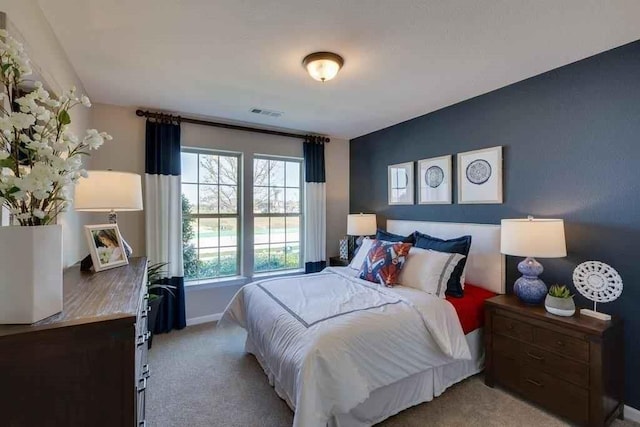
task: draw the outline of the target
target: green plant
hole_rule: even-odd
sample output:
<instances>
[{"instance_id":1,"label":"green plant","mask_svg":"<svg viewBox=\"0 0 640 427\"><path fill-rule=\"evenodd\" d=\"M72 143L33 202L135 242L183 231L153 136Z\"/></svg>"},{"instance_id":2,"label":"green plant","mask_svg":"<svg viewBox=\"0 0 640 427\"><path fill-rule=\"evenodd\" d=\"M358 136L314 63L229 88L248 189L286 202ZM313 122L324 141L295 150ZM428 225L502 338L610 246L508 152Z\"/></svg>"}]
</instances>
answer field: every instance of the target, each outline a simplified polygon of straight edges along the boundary
<instances>
[{"instance_id":1,"label":"green plant","mask_svg":"<svg viewBox=\"0 0 640 427\"><path fill-rule=\"evenodd\" d=\"M195 236L195 231L193 227L192 217L191 215L192 205L184 194L182 194L182 230L183 252L183 259L184 277L187 279L196 278L198 274L198 262L196 249L191 242Z\"/></svg>"},{"instance_id":2,"label":"green plant","mask_svg":"<svg viewBox=\"0 0 640 427\"><path fill-rule=\"evenodd\" d=\"M159 263L149 264L147 268L147 288L149 297L149 301L153 301L161 296L157 294L150 291L157 289L163 289L167 291L172 295L174 295L172 290L177 288L174 286L163 283L163 280L166 276L166 271L165 267L169 264L166 262Z\"/></svg>"},{"instance_id":3,"label":"green plant","mask_svg":"<svg viewBox=\"0 0 640 427\"><path fill-rule=\"evenodd\" d=\"M548 294L553 297L565 299L570 298L573 296L567 286L555 284L556 285L552 285L549 289Z\"/></svg>"}]
</instances>

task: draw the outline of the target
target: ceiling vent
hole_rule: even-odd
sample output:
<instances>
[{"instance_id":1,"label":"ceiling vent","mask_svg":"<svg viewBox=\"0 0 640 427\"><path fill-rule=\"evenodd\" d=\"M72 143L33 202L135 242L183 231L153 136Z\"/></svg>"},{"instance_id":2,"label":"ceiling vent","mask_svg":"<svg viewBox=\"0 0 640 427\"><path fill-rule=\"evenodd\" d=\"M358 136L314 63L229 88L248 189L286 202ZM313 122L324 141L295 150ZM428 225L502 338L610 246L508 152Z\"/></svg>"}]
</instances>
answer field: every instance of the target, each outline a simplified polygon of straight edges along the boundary
<instances>
[{"instance_id":1,"label":"ceiling vent","mask_svg":"<svg viewBox=\"0 0 640 427\"><path fill-rule=\"evenodd\" d=\"M264 116L277 118L282 116L284 113L280 111L270 110L259 108L252 108L249 110L251 113L258 114Z\"/></svg>"}]
</instances>

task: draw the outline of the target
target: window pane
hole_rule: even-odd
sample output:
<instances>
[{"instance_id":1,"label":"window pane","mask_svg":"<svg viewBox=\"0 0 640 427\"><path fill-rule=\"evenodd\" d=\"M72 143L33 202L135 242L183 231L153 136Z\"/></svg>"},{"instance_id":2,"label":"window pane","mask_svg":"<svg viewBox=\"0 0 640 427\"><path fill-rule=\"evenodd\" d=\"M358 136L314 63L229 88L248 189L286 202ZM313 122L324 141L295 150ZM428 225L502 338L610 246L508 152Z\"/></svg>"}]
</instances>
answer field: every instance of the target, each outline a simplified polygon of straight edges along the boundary
<instances>
[{"instance_id":1,"label":"window pane","mask_svg":"<svg viewBox=\"0 0 640 427\"><path fill-rule=\"evenodd\" d=\"M198 246L201 248L211 248L219 246L219 220L216 218L200 218L199 223L199 242Z\"/></svg>"},{"instance_id":2,"label":"window pane","mask_svg":"<svg viewBox=\"0 0 640 427\"><path fill-rule=\"evenodd\" d=\"M270 186L276 186L285 187L285 161L279 161L271 160L269 168L270 168Z\"/></svg>"},{"instance_id":3,"label":"window pane","mask_svg":"<svg viewBox=\"0 0 640 427\"><path fill-rule=\"evenodd\" d=\"M300 213L300 189L286 188L285 192L286 198L286 213Z\"/></svg>"},{"instance_id":4,"label":"window pane","mask_svg":"<svg viewBox=\"0 0 640 427\"><path fill-rule=\"evenodd\" d=\"M268 196L269 192L267 187L254 187L254 213L268 213L269 203L269 198Z\"/></svg>"},{"instance_id":5,"label":"window pane","mask_svg":"<svg viewBox=\"0 0 640 427\"><path fill-rule=\"evenodd\" d=\"M284 192L284 188L276 188L270 187L269 190L270 197L269 198L270 205L269 208L270 213L285 213L284 207L285 209L284 196L285 196Z\"/></svg>"},{"instance_id":6,"label":"window pane","mask_svg":"<svg viewBox=\"0 0 640 427\"><path fill-rule=\"evenodd\" d=\"M197 183L198 171L198 155L195 153L181 153L181 178L182 182Z\"/></svg>"},{"instance_id":7,"label":"window pane","mask_svg":"<svg viewBox=\"0 0 640 427\"><path fill-rule=\"evenodd\" d=\"M203 249L199 250L199 260L198 277L202 279L203 278L208 278L217 277L219 273L218 248L213 249Z\"/></svg>"},{"instance_id":8,"label":"window pane","mask_svg":"<svg viewBox=\"0 0 640 427\"><path fill-rule=\"evenodd\" d=\"M219 185L219 205L220 213L230 214L234 214L238 212L237 206L238 198L237 191L237 187L233 186L225 185Z\"/></svg>"},{"instance_id":9,"label":"window pane","mask_svg":"<svg viewBox=\"0 0 640 427\"><path fill-rule=\"evenodd\" d=\"M285 269L285 246L284 242L279 244L274 244L270 245L270 259L269 257L270 265L270 270Z\"/></svg>"},{"instance_id":10,"label":"window pane","mask_svg":"<svg viewBox=\"0 0 640 427\"><path fill-rule=\"evenodd\" d=\"M238 253L237 248L220 248L220 267L219 276L227 276L234 275L238 274Z\"/></svg>"},{"instance_id":11,"label":"window pane","mask_svg":"<svg viewBox=\"0 0 640 427\"><path fill-rule=\"evenodd\" d=\"M269 242L269 217L258 217L254 219L254 244L260 244Z\"/></svg>"},{"instance_id":12,"label":"window pane","mask_svg":"<svg viewBox=\"0 0 640 427\"><path fill-rule=\"evenodd\" d=\"M254 159L254 176L253 181L254 185L259 186L268 186L269 176L269 161L262 159Z\"/></svg>"},{"instance_id":13,"label":"window pane","mask_svg":"<svg viewBox=\"0 0 640 427\"><path fill-rule=\"evenodd\" d=\"M233 156L219 156L219 175L220 183L223 184L237 185L238 181L237 179L238 175L238 158Z\"/></svg>"},{"instance_id":14,"label":"window pane","mask_svg":"<svg viewBox=\"0 0 640 427\"><path fill-rule=\"evenodd\" d=\"M298 268L301 266L300 257L300 247L299 243L288 243L286 249L286 268Z\"/></svg>"},{"instance_id":15,"label":"window pane","mask_svg":"<svg viewBox=\"0 0 640 427\"><path fill-rule=\"evenodd\" d=\"M290 243L291 242L300 242L300 217L286 217L286 241Z\"/></svg>"},{"instance_id":16,"label":"window pane","mask_svg":"<svg viewBox=\"0 0 640 427\"><path fill-rule=\"evenodd\" d=\"M210 155L200 154L200 174L199 179L201 183L218 184L218 156Z\"/></svg>"},{"instance_id":17,"label":"window pane","mask_svg":"<svg viewBox=\"0 0 640 427\"><path fill-rule=\"evenodd\" d=\"M183 228L183 243L186 242L187 244L197 248L198 246L198 237L197 233L198 229L198 219L193 219L189 222L190 226L190 230Z\"/></svg>"},{"instance_id":18,"label":"window pane","mask_svg":"<svg viewBox=\"0 0 640 427\"><path fill-rule=\"evenodd\" d=\"M300 162L286 162L286 187L300 187Z\"/></svg>"},{"instance_id":19,"label":"window pane","mask_svg":"<svg viewBox=\"0 0 640 427\"><path fill-rule=\"evenodd\" d=\"M220 235L219 239L221 248L223 246L237 246L238 227L236 218L220 218Z\"/></svg>"},{"instance_id":20,"label":"window pane","mask_svg":"<svg viewBox=\"0 0 640 427\"><path fill-rule=\"evenodd\" d=\"M199 188L199 213L202 214L204 213L209 214L214 213L218 213L218 185L200 185Z\"/></svg>"},{"instance_id":21,"label":"window pane","mask_svg":"<svg viewBox=\"0 0 640 427\"><path fill-rule=\"evenodd\" d=\"M197 213L198 205L198 186L195 184L182 184L181 188L183 195L187 198L189 211L193 214Z\"/></svg>"},{"instance_id":22,"label":"window pane","mask_svg":"<svg viewBox=\"0 0 640 427\"><path fill-rule=\"evenodd\" d=\"M271 217L270 224L270 243L285 242L285 217Z\"/></svg>"},{"instance_id":23,"label":"window pane","mask_svg":"<svg viewBox=\"0 0 640 427\"><path fill-rule=\"evenodd\" d=\"M269 245L254 245L254 272L261 272L270 270L269 265L270 267L269 260Z\"/></svg>"}]
</instances>

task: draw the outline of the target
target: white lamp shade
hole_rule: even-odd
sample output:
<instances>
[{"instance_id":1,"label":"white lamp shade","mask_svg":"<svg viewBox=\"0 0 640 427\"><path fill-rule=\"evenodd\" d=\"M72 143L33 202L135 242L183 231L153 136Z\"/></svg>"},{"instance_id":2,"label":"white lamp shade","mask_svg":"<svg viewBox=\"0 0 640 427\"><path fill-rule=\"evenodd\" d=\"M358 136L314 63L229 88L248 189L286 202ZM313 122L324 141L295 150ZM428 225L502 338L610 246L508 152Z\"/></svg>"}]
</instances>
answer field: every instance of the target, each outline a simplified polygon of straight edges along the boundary
<instances>
[{"instance_id":1,"label":"white lamp shade","mask_svg":"<svg viewBox=\"0 0 640 427\"><path fill-rule=\"evenodd\" d=\"M525 257L554 258L564 257L567 255L564 229L564 223L562 219L541 219L529 218L527 219L503 219L501 222L501 250L502 254Z\"/></svg>"},{"instance_id":2,"label":"white lamp shade","mask_svg":"<svg viewBox=\"0 0 640 427\"><path fill-rule=\"evenodd\" d=\"M76 210L80 211L99 212L122 211L138 211L143 209L141 181L141 176L133 173L110 171L95 171L88 171L88 177L80 179L75 188L74 205Z\"/></svg>"},{"instance_id":3,"label":"white lamp shade","mask_svg":"<svg viewBox=\"0 0 640 427\"><path fill-rule=\"evenodd\" d=\"M347 224L347 234L354 236L366 236L375 234L377 229L376 214L365 214L361 213L359 214L349 214Z\"/></svg>"}]
</instances>

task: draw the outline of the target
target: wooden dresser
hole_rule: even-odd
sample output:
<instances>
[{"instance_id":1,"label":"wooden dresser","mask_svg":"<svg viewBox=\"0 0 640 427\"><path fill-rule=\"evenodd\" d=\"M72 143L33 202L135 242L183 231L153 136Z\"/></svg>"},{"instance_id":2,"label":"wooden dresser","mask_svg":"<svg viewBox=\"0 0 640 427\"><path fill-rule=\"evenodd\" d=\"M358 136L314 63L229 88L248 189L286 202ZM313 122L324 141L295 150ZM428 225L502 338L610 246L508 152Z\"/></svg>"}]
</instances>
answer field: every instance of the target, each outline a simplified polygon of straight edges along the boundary
<instances>
[{"instance_id":1,"label":"wooden dresser","mask_svg":"<svg viewBox=\"0 0 640 427\"><path fill-rule=\"evenodd\" d=\"M82 426L128 427L145 425L145 389L149 371L147 361L147 323L146 276L147 262L146 258L132 258L129 265L93 274L81 272L78 265L67 269L64 274L64 312L31 325L0 325L0 425L8 427Z\"/></svg>"},{"instance_id":2,"label":"wooden dresser","mask_svg":"<svg viewBox=\"0 0 640 427\"><path fill-rule=\"evenodd\" d=\"M598 426L608 425L616 416L622 418L623 412L624 365L623 354L623 323L618 317L606 322L576 314L572 317L560 317L547 313L544 307L534 307L523 305L514 295L501 295L485 301L485 338L486 348L485 383L492 387L496 384L509 388L524 397L579 425Z\"/></svg>"}]
</instances>

